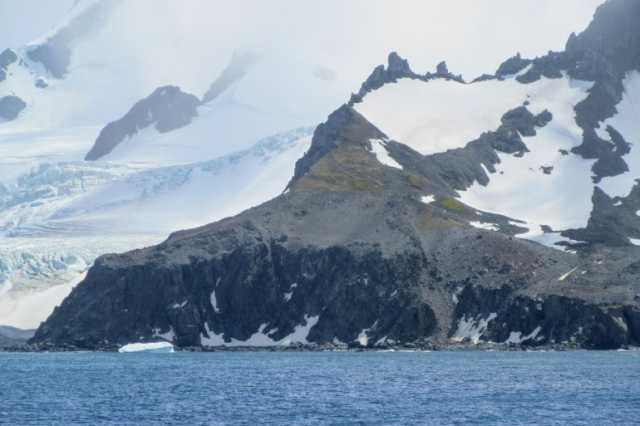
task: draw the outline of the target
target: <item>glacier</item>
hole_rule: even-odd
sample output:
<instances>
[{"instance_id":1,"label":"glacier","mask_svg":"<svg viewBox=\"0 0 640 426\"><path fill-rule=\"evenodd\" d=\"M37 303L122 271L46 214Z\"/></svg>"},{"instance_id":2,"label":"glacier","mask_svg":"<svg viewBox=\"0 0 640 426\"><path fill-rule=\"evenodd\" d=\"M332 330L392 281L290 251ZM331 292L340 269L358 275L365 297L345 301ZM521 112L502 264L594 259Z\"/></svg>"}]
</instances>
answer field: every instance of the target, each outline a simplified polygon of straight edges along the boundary
<instances>
[{"instance_id":1,"label":"glacier","mask_svg":"<svg viewBox=\"0 0 640 426\"><path fill-rule=\"evenodd\" d=\"M159 243L177 229L192 227L233 215L278 195L286 185L293 174L293 164L308 148L313 128L300 128L261 140L251 148L212 160L179 166L153 167L111 162L72 162L44 163L17 178L15 182L0 185L0 324L29 328L37 327L69 292L99 255L123 251Z\"/></svg>"}]
</instances>

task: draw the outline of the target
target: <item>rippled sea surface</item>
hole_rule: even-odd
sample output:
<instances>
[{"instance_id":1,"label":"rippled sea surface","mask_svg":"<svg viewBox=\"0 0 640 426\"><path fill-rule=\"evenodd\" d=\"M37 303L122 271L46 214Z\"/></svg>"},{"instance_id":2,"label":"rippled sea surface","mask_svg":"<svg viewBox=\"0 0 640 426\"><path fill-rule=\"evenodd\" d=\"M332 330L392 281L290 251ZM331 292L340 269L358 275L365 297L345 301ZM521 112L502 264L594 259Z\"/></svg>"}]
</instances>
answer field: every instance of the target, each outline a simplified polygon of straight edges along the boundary
<instances>
[{"instance_id":1,"label":"rippled sea surface","mask_svg":"<svg viewBox=\"0 0 640 426\"><path fill-rule=\"evenodd\" d=\"M158 424L263 425L367 424L428 425L466 424L560 424L577 425L640 424L640 352L528 352L510 353L488 352L440 352L420 353L389 352L385 353L212 353L122 354L71 353L57 354L0 354L0 423L15 425L117 424L122 425Z\"/></svg>"}]
</instances>

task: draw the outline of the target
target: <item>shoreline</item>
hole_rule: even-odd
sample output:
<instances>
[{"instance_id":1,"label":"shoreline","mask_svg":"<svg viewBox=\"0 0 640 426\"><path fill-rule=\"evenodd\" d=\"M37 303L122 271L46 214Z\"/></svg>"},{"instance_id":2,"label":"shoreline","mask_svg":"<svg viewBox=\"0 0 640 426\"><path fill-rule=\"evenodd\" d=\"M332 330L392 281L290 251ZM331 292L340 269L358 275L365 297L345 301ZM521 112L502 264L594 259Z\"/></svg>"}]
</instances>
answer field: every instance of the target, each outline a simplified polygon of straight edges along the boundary
<instances>
[{"instance_id":1,"label":"shoreline","mask_svg":"<svg viewBox=\"0 0 640 426\"><path fill-rule=\"evenodd\" d=\"M287 353L295 352L300 353L343 352L358 353L413 352L542 352L640 352L640 347L628 346L623 346L619 348L588 348L569 345L522 346L488 343L480 344L420 345L386 346L374 347L326 345L259 346L227 346L205 347L174 347L174 352L207 353L221 353L225 352L246 353L272 353L276 352ZM65 352L76 353L118 353L119 347L93 349L74 347L36 347L26 344L16 346L0 347L0 353L61 353Z\"/></svg>"}]
</instances>

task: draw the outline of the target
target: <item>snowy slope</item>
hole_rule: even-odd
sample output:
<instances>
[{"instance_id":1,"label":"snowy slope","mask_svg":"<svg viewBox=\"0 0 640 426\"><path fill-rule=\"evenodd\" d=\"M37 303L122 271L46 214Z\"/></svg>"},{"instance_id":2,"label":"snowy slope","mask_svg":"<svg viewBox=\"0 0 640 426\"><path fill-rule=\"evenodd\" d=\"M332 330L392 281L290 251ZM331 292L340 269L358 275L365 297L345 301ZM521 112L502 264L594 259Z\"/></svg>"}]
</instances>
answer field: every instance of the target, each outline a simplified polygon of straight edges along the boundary
<instances>
[{"instance_id":1,"label":"snowy slope","mask_svg":"<svg viewBox=\"0 0 640 426\"><path fill-rule=\"evenodd\" d=\"M505 80L492 80L466 84L442 78L438 78L427 82L410 79L402 79L394 84L388 84L367 95L362 103L356 104L356 109L390 138L403 143L424 155L431 154L462 147L486 131L497 129L503 114L527 101L531 102L529 108L535 115L548 108L553 114L553 109L571 107L585 96L590 84L570 83L565 80L554 80L544 79L530 85L520 84L513 76Z\"/></svg>"},{"instance_id":2,"label":"snowy slope","mask_svg":"<svg viewBox=\"0 0 640 426\"><path fill-rule=\"evenodd\" d=\"M278 195L292 176L294 163L309 148L311 129L299 129L262 140L249 149L209 161L179 166L153 168L105 162L62 162L42 165L19 177L15 183L0 187L0 317L0 323L29 328L37 326L68 293L73 285L99 255L111 252L119 252L158 243L172 231L197 226L233 215Z\"/></svg>"},{"instance_id":3,"label":"snowy slope","mask_svg":"<svg viewBox=\"0 0 640 426\"><path fill-rule=\"evenodd\" d=\"M120 27L127 11L122 2L79 1L66 20L42 37L27 46L14 49L19 59L6 68L6 79L0 82L0 96L19 96L27 105L14 121L0 122L0 323L27 328L36 327L66 295L98 255L157 244L175 230L199 226L240 212L280 194L293 174L294 163L308 148L313 127L331 108L348 94L348 85L327 74L318 76L316 64L284 55L262 58L252 69L200 108L196 119L186 127L160 134L152 127L139 131L107 157L95 162L82 161L103 127L129 110L133 104L164 84L189 82L190 74L181 71L197 69L202 79L186 86L200 98L228 63L232 51L223 51L208 70L188 64L170 69L165 66L172 58L158 58L158 67L144 67L126 52L108 48L123 34L137 29ZM57 73L29 53L40 46L52 46L69 54L65 73ZM296 94L284 97L282 88L289 85ZM306 97L317 97L317 103L302 102Z\"/></svg>"},{"instance_id":4,"label":"snowy slope","mask_svg":"<svg viewBox=\"0 0 640 426\"><path fill-rule=\"evenodd\" d=\"M346 83L333 76L323 77L312 64L293 57L272 55L268 57L262 57L239 79L214 99L200 106L196 117L191 125L166 133L160 133L152 127L144 129L121 143L109 154L101 159L116 162L133 162L160 165L183 164L221 156L236 150L248 148L261 138L301 126L314 126L325 118L326 114L347 97L349 90ZM287 96L282 96L282 87L287 89Z\"/></svg>"},{"instance_id":5,"label":"snowy slope","mask_svg":"<svg viewBox=\"0 0 640 426\"><path fill-rule=\"evenodd\" d=\"M523 84L516 80L517 74L505 78L465 83L439 78L428 81L406 78L387 84L367 95L354 107L393 140L400 142L426 156L462 148L485 132L496 130L500 126L502 116L512 109L524 104L534 115L546 110L552 113L554 119L534 136L522 138L529 151L522 156L497 152L500 161L494 174L485 168L490 181L486 186L476 181L468 190L459 191L460 201L481 211L500 214L525 223L529 231L518 236L554 246L560 241L573 242L560 236L558 231L586 227L593 210L592 195L597 185L612 197L627 197L640 174L640 152L633 144L630 154L624 157L631 171L614 177L605 177L598 185L594 184L592 168L595 161L571 154L571 150L582 143L582 130L576 122L575 106L586 98L593 83L572 79L567 76L552 79L544 78L530 84ZM624 80L625 91L616 115L601 125L599 132L605 140L609 139L604 129L611 124L631 143L640 141L640 73L633 71ZM487 229L498 229L491 224L480 221L477 223ZM550 233L541 231L544 224L556 232ZM526 68L517 75L524 75L530 68Z\"/></svg>"}]
</instances>

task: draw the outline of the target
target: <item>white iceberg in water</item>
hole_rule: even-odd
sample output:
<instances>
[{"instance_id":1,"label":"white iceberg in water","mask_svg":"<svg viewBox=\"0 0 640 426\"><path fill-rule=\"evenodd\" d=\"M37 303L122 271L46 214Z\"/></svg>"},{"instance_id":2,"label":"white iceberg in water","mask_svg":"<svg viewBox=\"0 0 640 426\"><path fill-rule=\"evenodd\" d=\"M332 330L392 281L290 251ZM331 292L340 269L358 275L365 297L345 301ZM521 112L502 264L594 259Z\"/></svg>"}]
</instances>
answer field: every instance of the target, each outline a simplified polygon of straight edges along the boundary
<instances>
[{"instance_id":1,"label":"white iceberg in water","mask_svg":"<svg viewBox=\"0 0 640 426\"><path fill-rule=\"evenodd\" d=\"M170 353L174 352L174 348L172 344L167 342L156 342L154 343L134 343L128 344L120 348L119 351L121 353L144 352L163 353Z\"/></svg>"}]
</instances>

